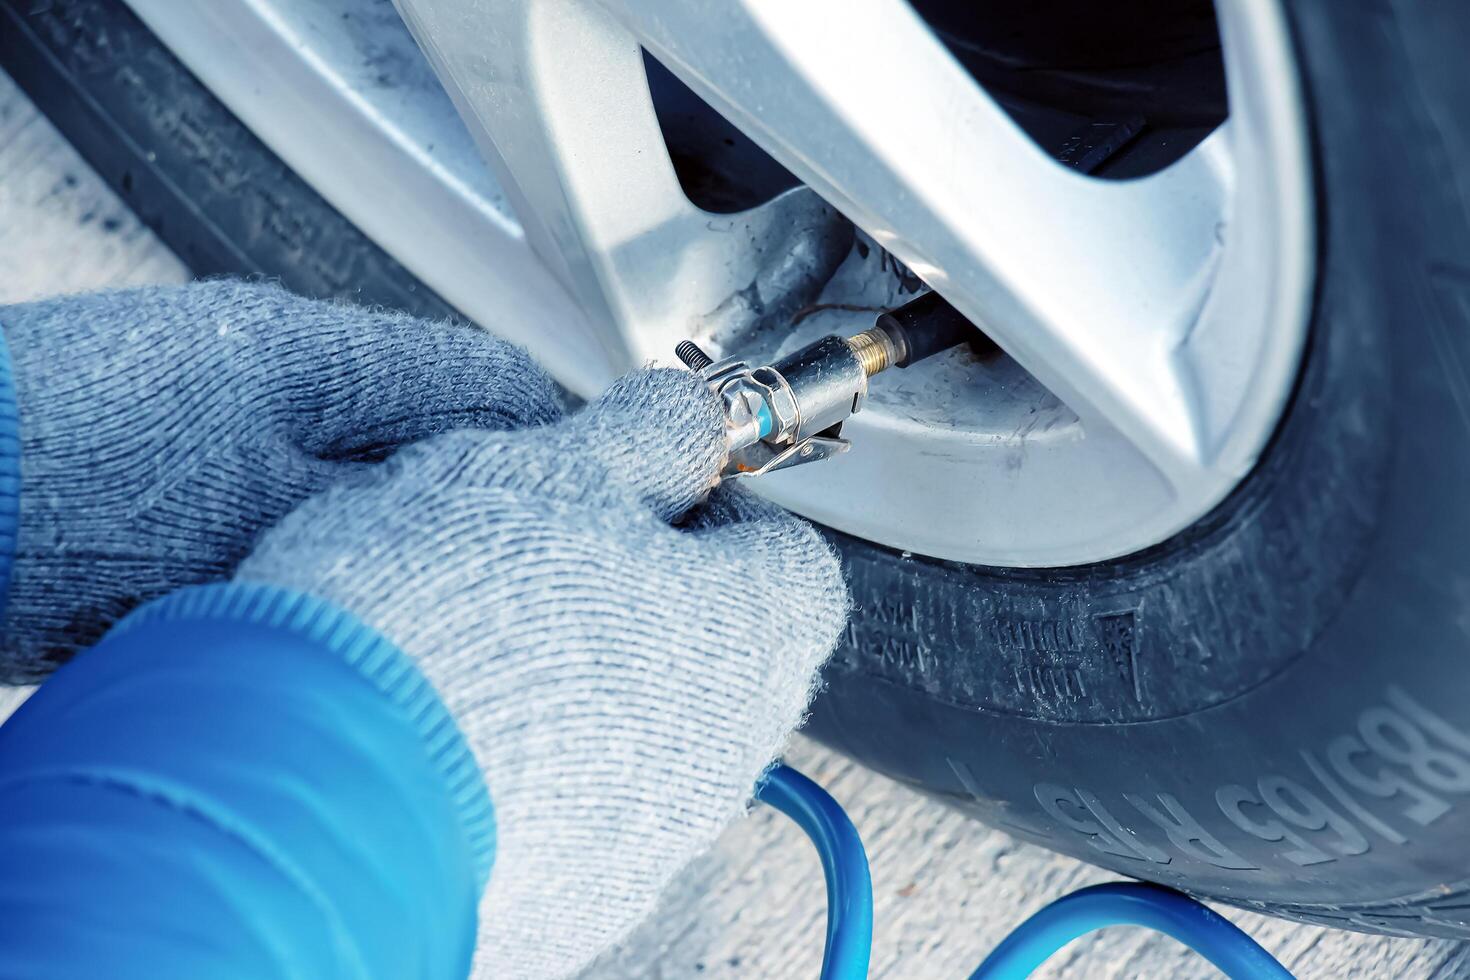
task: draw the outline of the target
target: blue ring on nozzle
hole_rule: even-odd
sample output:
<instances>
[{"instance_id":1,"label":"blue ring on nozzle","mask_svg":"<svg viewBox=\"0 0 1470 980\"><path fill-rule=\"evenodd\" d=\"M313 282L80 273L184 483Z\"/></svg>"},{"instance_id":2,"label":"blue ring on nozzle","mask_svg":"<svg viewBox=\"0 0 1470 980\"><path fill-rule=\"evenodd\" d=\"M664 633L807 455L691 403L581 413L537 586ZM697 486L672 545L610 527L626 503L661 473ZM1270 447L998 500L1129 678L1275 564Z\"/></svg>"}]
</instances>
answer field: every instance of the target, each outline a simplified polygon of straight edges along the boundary
<instances>
[{"instance_id":1,"label":"blue ring on nozzle","mask_svg":"<svg viewBox=\"0 0 1470 980\"><path fill-rule=\"evenodd\" d=\"M774 422L769 406L763 399L756 414L756 419L758 423L758 433L760 439L766 439L771 433L773 428Z\"/></svg>"}]
</instances>

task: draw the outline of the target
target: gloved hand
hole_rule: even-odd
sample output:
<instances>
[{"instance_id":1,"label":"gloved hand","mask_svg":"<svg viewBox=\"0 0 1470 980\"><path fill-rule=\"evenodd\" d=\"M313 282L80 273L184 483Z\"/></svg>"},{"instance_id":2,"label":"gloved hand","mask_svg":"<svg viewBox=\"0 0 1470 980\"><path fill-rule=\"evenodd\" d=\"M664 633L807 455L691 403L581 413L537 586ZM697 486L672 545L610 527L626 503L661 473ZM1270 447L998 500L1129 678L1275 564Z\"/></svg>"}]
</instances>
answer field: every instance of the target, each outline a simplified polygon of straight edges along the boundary
<instances>
[{"instance_id":1,"label":"gloved hand","mask_svg":"<svg viewBox=\"0 0 1470 980\"><path fill-rule=\"evenodd\" d=\"M515 428L559 418L555 388L524 353L473 327L428 323L400 315L304 300L271 286L217 280L178 288L150 288L63 298L0 309L0 321L10 351L20 417L22 475L17 550L0 630L0 683L34 681L99 637L128 609L180 586L226 578L262 531L304 498L401 443L454 427Z\"/></svg>"},{"instance_id":2,"label":"gloved hand","mask_svg":"<svg viewBox=\"0 0 1470 980\"><path fill-rule=\"evenodd\" d=\"M496 856L481 907L475 974L499 978L564 976L580 969L645 915L668 880L749 804L754 783L804 715L818 667L833 647L845 615L845 594L836 557L810 526L747 494L724 486L699 507L723 461L722 415L705 385L686 371L661 370L629 376L581 413L557 425L514 433L457 431L405 448L368 476L313 496L265 535L236 578L294 588L351 610L414 658L458 723L484 775L497 818Z\"/></svg>"}]
</instances>

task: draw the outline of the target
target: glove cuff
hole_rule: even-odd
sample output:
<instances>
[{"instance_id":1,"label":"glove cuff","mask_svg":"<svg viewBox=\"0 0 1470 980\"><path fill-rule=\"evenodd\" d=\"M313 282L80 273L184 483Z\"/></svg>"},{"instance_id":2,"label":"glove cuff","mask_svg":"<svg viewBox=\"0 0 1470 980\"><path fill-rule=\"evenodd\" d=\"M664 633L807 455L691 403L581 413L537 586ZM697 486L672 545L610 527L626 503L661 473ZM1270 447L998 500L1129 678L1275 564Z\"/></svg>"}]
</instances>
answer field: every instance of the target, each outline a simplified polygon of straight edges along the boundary
<instances>
[{"instance_id":1,"label":"glove cuff","mask_svg":"<svg viewBox=\"0 0 1470 980\"><path fill-rule=\"evenodd\" d=\"M432 769L440 775L469 843L477 885L483 890L494 858L496 838L494 810L480 770L460 730L435 691L409 657L373 628L335 605L296 590L248 582L232 582L184 588L140 607L109 630L104 645L128 634L165 623L202 623L262 627L306 644L354 669L367 683L394 705L422 739Z\"/></svg>"},{"instance_id":2,"label":"glove cuff","mask_svg":"<svg viewBox=\"0 0 1470 980\"><path fill-rule=\"evenodd\" d=\"M15 555L19 522L20 465L21 447L19 413L10 354L3 332L0 330L0 610L3 610L8 595Z\"/></svg>"}]
</instances>

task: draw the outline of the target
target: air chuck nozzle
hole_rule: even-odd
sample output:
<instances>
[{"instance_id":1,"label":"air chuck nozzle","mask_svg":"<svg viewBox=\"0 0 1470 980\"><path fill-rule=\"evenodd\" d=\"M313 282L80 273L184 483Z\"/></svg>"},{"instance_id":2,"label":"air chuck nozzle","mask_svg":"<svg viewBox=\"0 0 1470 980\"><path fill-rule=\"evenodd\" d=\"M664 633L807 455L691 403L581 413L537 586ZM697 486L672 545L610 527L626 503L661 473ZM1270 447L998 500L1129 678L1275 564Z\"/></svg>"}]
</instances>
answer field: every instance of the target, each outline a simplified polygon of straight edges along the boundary
<instances>
[{"instance_id":1,"label":"air chuck nozzle","mask_svg":"<svg viewBox=\"0 0 1470 980\"><path fill-rule=\"evenodd\" d=\"M898 309L882 314L873 327L849 338L828 335L768 365L753 366L735 357L715 362L689 339L676 345L675 355L708 383L724 403L729 460L725 475L756 475L832 456L849 448L839 432L844 421L861 408L867 393L868 379L892 366L902 367L982 335L936 293L930 293Z\"/></svg>"}]
</instances>

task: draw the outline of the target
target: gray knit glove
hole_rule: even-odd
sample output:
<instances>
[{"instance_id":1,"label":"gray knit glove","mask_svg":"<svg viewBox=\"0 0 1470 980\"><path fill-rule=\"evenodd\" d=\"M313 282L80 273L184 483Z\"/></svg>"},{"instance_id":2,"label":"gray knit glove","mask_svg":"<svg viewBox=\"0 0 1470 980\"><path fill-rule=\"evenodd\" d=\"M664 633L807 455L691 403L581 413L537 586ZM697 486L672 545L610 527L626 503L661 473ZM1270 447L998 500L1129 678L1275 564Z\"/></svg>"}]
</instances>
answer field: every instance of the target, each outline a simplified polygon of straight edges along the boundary
<instances>
[{"instance_id":1,"label":"gray knit glove","mask_svg":"<svg viewBox=\"0 0 1470 980\"><path fill-rule=\"evenodd\" d=\"M748 805L754 782L804 715L818 667L832 649L845 615L845 595L836 558L810 526L755 498L725 487L682 520L711 487L723 458L722 416L707 388L688 372L662 370L627 377L581 414L543 430L508 433L455 432L402 450L364 481L332 488L306 502L271 531L238 571L240 579L291 587L335 602L370 623L415 658L456 719L484 772L498 822L496 858L481 909L476 976L543 979L576 972L645 915L666 883Z\"/></svg>"},{"instance_id":2,"label":"gray knit glove","mask_svg":"<svg viewBox=\"0 0 1470 980\"><path fill-rule=\"evenodd\" d=\"M20 515L17 551L0 637L0 682L32 681L97 638L131 607L182 585L227 578L263 530L306 496L357 471L399 443L462 425L506 429L559 418L554 388L524 354L475 328L427 323L402 316L304 300L271 286L219 281L181 287L134 289L0 308L0 321L12 356L22 437Z\"/></svg>"}]
</instances>

